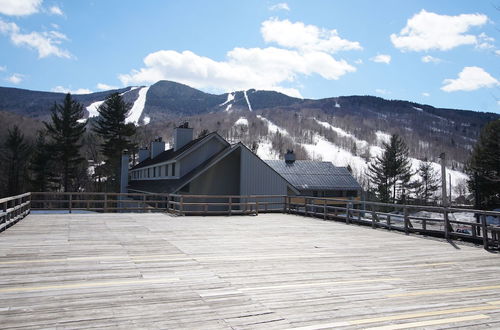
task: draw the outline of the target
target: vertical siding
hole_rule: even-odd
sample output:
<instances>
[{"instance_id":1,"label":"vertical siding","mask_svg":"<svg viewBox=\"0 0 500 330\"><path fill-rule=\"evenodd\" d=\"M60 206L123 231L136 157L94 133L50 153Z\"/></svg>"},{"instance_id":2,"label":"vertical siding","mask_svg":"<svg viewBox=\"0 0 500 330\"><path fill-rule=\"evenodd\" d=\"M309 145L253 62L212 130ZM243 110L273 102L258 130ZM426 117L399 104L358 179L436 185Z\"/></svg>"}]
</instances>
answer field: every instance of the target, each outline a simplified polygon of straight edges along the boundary
<instances>
[{"instance_id":1,"label":"vertical siding","mask_svg":"<svg viewBox=\"0 0 500 330\"><path fill-rule=\"evenodd\" d=\"M249 150L243 147L241 149L241 162L240 191L241 195L287 195L287 184L285 180L259 158Z\"/></svg>"},{"instance_id":2,"label":"vertical siding","mask_svg":"<svg viewBox=\"0 0 500 330\"><path fill-rule=\"evenodd\" d=\"M215 138L213 138L208 141L202 146L198 148L185 157L180 160L180 177L185 175L218 152L225 148L225 146L222 142Z\"/></svg>"}]
</instances>

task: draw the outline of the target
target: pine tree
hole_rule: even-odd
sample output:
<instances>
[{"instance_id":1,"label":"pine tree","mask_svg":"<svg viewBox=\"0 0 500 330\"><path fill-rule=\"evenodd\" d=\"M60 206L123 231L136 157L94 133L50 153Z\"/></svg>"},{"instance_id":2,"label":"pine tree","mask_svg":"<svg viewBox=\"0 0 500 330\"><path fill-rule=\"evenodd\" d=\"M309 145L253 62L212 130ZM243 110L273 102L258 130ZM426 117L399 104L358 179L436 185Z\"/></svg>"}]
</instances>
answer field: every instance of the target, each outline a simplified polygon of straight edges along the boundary
<instances>
[{"instance_id":1,"label":"pine tree","mask_svg":"<svg viewBox=\"0 0 500 330\"><path fill-rule=\"evenodd\" d=\"M24 180L26 176L28 162L31 151L31 147L25 140L24 136L17 125L14 125L13 128L8 130L8 135L4 145L5 150L1 155L2 163L6 166L7 174L7 188L6 192L8 196L17 195L25 191Z\"/></svg>"},{"instance_id":2,"label":"pine tree","mask_svg":"<svg viewBox=\"0 0 500 330\"><path fill-rule=\"evenodd\" d=\"M479 139L474 148L467 170L469 177L468 183L470 191L474 193L476 197L476 207L487 209L491 209L500 207L500 120L489 122L482 130Z\"/></svg>"},{"instance_id":3,"label":"pine tree","mask_svg":"<svg viewBox=\"0 0 500 330\"><path fill-rule=\"evenodd\" d=\"M62 186L65 192L70 191L72 185L76 177L78 168L80 164L85 159L81 157L79 149L81 148L80 142L85 130L86 122L80 124L79 120L83 118L84 114L82 105L71 98L70 92L65 97L62 105L55 104L52 110L51 117L51 123L44 123L48 134L52 141L51 146L52 155L59 165L61 170L61 180Z\"/></svg>"},{"instance_id":4,"label":"pine tree","mask_svg":"<svg viewBox=\"0 0 500 330\"><path fill-rule=\"evenodd\" d=\"M381 155L377 156L373 162L369 164L368 170L367 174L371 182L375 187L375 192L378 199L383 202L390 202L394 203L399 195L401 201L405 202L407 192L410 186L410 180L412 175L411 166L408 154L408 148L404 141L397 135L393 134L388 142L383 143L384 150Z\"/></svg>"},{"instance_id":5,"label":"pine tree","mask_svg":"<svg viewBox=\"0 0 500 330\"><path fill-rule=\"evenodd\" d=\"M440 187L440 178L437 172L433 168L431 163L426 159L420 163L417 173L419 175L420 179L412 183L413 188L416 196L419 201L425 205L433 198Z\"/></svg>"},{"instance_id":6,"label":"pine tree","mask_svg":"<svg viewBox=\"0 0 500 330\"><path fill-rule=\"evenodd\" d=\"M131 141L136 132L136 126L132 123L126 123L127 115L132 105L124 102L119 93L112 93L98 109L99 116L95 122L93 129L95 133L101 136L104 142L101 145L101 151L106 160L103 170L108 176L108 181L112 190L119 191L120 164L122 151L126 149L131 150L135 149L136 145Z\"/></svg>"},{"instance_id":7,"label":"pine tree","mask_svg":"<svg viewBox=\"0 0 500 330\"><path fill-rule=\"evenodd\" d=\"M39 191L41 192L49 190L50 183L51 173L50 169L52 168L51 163L50 147L46 140L45 135L46 133L42 131L39 131L37 137L36 144L35 142L34 151L30 163L30 169L32 174L31 179L31 183L32 191Z\"/></svg>"}]
</instances>

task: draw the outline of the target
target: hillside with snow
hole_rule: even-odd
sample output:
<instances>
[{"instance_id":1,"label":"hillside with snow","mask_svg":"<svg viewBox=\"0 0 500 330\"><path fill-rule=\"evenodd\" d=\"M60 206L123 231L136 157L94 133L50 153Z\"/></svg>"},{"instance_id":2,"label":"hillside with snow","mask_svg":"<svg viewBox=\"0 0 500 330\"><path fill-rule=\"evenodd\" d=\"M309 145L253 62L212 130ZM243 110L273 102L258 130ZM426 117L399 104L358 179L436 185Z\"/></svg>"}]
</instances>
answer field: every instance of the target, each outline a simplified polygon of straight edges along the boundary
<instances>
[{"instance_id":1,"label":"hillside with snow","mask_svg":"<svg viewBox=\"0 0 500 330\"><path fill-rule=\"evenodd\" d=\"M76 100L83 104L87 118L98 117L98 108L111 93L118 92L131 107L126 122L138 125L142 143L147 144L148 139L161 135L167 142L171 139L173 127L187 120L197 133L203 130L215 131L231 142L242 141L264 159L281 159L288 148L293 150L300 159L319 159L332 162L338 166L350 166L357 177L361 179L370 161L382 152L382 142L387 141L391 134L399 134L408 145L413 168L417 168L420 162L425 159L431 160L438 171L438 154L446 152L448 172L451 176L452 185L460 184L465 178L464 167L484 125L491 120L500 119L498 114L439 108L407 101L389 100L371 96L342 96L315 100L294 98L274 91L250 90L236 91L220 94L210 94L185 85L169 81L160 81L150 86L125 87L121 89L73 96ZM54 103L62 102L64 94L60 93L42 92L0 87L0 110L34 120L47 120Z\"/></svg>"}]
</instances>

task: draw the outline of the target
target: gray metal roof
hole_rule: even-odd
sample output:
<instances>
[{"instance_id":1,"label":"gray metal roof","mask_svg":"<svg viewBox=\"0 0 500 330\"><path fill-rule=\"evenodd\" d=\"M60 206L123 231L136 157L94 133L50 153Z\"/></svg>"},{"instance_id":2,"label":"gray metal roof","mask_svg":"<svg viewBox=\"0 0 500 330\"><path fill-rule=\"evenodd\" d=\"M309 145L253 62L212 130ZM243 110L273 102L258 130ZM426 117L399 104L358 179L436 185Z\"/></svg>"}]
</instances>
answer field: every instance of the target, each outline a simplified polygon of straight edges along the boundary
<instances>
[{"instance_id":1,"label":"gray metal roof","mask_svg":"<svg viewBox=\"0 0 500 330\"><path fill-rule=\"evenodd\" d=\"M326 162L303 160L298 160L293 163L289 164L282 160L265 160L265 162L299 190L357 190L362 188L349 171L344 167L336 167L330 162Z\"/></svg>"}]
</instances>

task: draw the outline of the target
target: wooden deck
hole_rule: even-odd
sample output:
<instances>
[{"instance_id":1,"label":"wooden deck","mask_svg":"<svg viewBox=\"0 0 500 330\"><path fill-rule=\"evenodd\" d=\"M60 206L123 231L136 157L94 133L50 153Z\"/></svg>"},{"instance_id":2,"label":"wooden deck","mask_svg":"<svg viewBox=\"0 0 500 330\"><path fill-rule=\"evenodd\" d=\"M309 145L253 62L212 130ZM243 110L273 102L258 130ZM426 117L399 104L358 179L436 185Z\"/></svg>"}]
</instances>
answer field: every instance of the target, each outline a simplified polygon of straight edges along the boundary
<instances>
[{"instance_id":1,"label":"wooden deck","mask_svg":"<svg viewBox=\"0 0 500 330\"><path fill-rule=\"evenodd\" d=\"M487 252L480 247L461 245L455 247L444 241L299 216L280 214L262 214L258 216L211 217L177 217L161 214L84 214L32 215L0 234L0 328L78 328L229 329L278 329L377 328L384 329L431 328L500 328L500 256Z\"/></svg>"}]
</instances>

